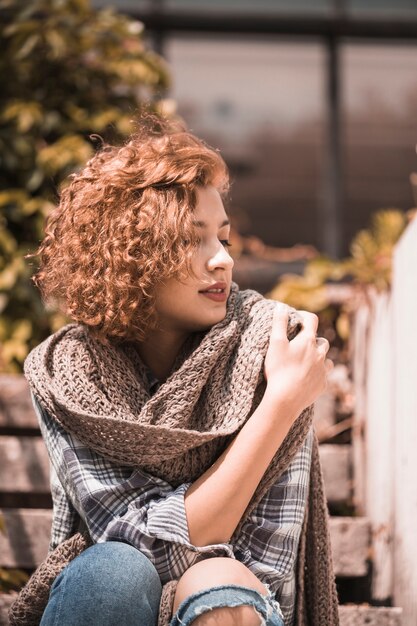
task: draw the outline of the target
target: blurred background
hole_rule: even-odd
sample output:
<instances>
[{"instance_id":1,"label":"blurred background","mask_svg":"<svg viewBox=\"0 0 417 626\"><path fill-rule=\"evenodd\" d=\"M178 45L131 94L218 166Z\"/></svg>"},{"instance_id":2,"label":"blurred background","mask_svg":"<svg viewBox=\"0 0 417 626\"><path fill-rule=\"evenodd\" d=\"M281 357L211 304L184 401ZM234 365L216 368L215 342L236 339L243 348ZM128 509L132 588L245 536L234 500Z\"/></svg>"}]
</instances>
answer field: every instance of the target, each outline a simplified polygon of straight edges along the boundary
<instances>
[{"instance_id":1,"label":"blurred background","mask_svg":"<svg viewBox=\"0 0 417 626\"><path fill-rule=\"evenodd\" d=\"M147 40L168 61L172 80L169 92L177 103L179 112L195 130L221 149L233 172L233 205L247 216L241 230L260 237L269 245L291 246L297 243L311 244L336 258L347 254L352 236L367 224L372 213L384 207L407 209L414 203L408 177L416 164L417 110L417 3L413 0L246 0L112 0L93 0L96 6L116 6L142 20L146 26Z\"/></svg>"},{"instance_id":2,"label":"blurred background","mask_svg":"<svg viewBox=\"0 0 417 626\"><path fill-rule=\"evenodd\" d=\"M407 212L415 203L411 174L416 164L417 110L417 2L413 0L258 0L91 0L0 0L0 71L4 77L0 99L0 369L18 372L29 349L66 321L57 311L45 310L29 279L34 262L22 258L35 250L43 234L44 223L67 176L86 161L97 146L90 136L96 133L111 141L122 141L133 129L132 121L143 103L152 103L153 108L182 117L194 132L220 149L231 170L232 192L228 208L233 223L232 253L237 260L235 278L242 288L251 287L300 307L318 311L324 308L319 289L326 282L357 279L385 286L389 283L391 249L407 222ZM352 251L352 242L382 209L375 233L359 240ZM307 274L306 280L280 279L289 273L298 276ZM356 254L355 267L345 261Z\"/></svg>"},{"instance_id":3,"label":"blurred background","mask_svg":"<svg viewBox=\"0 0 417 626\"><path fill-rule=\"evenodd\" d=\"M142 105L182 118L195 133L220 150L230 168L233 185L227 208L232 218L232 254L235 259L234 276L239 285L319 314L319 334L327 337L335 366L326 392L315 403L315 428L320 444L342 625L414 626L417 622L417 491L415 487L417 431L417 288L416 153L417 131L417 0L27 0L0 0L0 277L0 459L0 624L8 624L6 613L14 593L45 556L49 540L51 513L48 460L21 367L29 350L69 320L51 306L45 306L30 279L37 262L33 254L44 234L44 224L69 174L84 165L99 144L96 134L111 142L123 141L134 129L134 121Z\"/></svg>"}]
</instances>

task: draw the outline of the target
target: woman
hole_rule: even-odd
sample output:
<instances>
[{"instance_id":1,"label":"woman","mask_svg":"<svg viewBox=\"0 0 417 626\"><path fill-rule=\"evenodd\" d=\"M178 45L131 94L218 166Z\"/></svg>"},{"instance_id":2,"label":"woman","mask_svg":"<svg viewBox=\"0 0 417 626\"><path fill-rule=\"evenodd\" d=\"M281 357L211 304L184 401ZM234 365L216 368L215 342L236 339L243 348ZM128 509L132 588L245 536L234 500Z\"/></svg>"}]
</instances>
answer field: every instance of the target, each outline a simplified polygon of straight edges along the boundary
<instances>
[{"instance_id":1,"label":"woman","mask_svg":"<svg viewBox=\"0 0 417 626\"><path fill-rule=\"evenodd\" d=\"M35 279L45 298L54 300L75 322L54 334L31 353L24 366L51 461L54 516L50 553L11 609L11 624L111 624L153 626L160 624L231 625L338 624L337 607L316 441L311 428L311 405L324 388L332 362L327 359L328 341L316 338L318 317L306 312L296 313L249 290L241 292L232 279L233 262L228 250L230 225L222 202L228 188L227 168L219 154L183 128L158 120L154 126L147 124L124 147L103 147L63 191L59 205L48 219L45 238L40 247L40 268Z\"/></svg>"}]
</instances>

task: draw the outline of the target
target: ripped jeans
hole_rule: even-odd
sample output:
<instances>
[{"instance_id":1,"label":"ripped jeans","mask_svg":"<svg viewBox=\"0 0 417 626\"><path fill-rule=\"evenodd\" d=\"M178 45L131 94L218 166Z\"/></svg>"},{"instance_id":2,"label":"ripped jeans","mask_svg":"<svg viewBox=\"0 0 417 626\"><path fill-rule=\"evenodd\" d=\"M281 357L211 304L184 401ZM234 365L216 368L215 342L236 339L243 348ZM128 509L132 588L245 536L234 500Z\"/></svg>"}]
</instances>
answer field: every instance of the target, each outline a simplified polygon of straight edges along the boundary
<instances>
[{"instance_id":1,"label":"ripped jeans","mask_svg":"<svg viewBox=\"0 0 417 626\"><path fill-rule=\"evenodd\" d=\"M138 550L127 544L119 542L109 542L93 545L83 552L65 567L55 580L52 586L48 602L39 626L132 626L157 626L160 599L162 588L158 573L152 563ZM267 597L253 589L236 585L223 585L210 588L188 596L182 603L173 617L170 626L187 626L200 615L215 608L251 605L260 617L260 624L264 626L285 626L279 606L269 591Z\"/></svg>"},{"instance_id":2,"label":"ripped jeans","mask_svg":"<svg viewBox=\"0 0 417 626\"><path fill-rule=\"evenodd\" d=\"M284 626L283 617L278 603L268 589L268 596L265 596L253 589L247 587L230 584L220 586L212 587L189 596L182 602L172 620L169 626L187 626L193 622L198 616L215 608L234 607L245 605L252 606L260 618L260 626Z\"/></svg>"}]
</instances>

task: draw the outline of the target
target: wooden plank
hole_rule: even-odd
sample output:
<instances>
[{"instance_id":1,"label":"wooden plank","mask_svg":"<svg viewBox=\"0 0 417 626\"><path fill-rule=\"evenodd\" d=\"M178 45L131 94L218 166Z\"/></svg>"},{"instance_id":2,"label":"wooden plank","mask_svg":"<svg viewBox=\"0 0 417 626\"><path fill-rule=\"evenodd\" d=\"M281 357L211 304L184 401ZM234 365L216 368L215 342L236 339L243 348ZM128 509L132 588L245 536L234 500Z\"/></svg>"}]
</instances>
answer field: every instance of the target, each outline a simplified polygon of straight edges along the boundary
<instances>
[{"instance_id":1,"label":"wooden plank","mask_svg":"<svg viewBox=\"0 0 417 626\"><path fill-rule=\"evenodd\" d=\"M340 626L402 626L403 622L402 617L402 609L398 607L376 607L357 605L341 605L339 608Z\"/></svg>"},{"instance_id":2,"label":"wooden plank","mask_svg":"<svg viewBox=\"0 0 417 626\"><path fill-rule=\"evenodd\" d=\"M402 609L397 607L387 608L389 607L377 607L350 605L341 605L339 608L340 626L402 626ZM8 615L8 610L17 594L0 594L0 624L5 626L9 624Z\"/></svg>"},{"instance_id":3,"label":"wooden plank","mask_svg":"<svg viewBox=\"0 0 417 626\"><path fill-rule=\"evenodd\" d=\"M41 437L19 437L5 436L0 438L0 457L2 460L2 470L0 474L0 492L27 493L44 493L46 494L50 492L49 480L49 461L45 445Z\"/></svg>"},{"instance_id":4,"label":"wooden plank","mask_svg":"<svg viewBox=\"0 0 417 626\"><path fill-rule=\"evenodd\" d=\"M325 491L327 499L330 503L334 503L351 500L352 492L351 467L351 445L320 444L319 449L325 487Z\"/></svg>"},{"instance_id":5,"label":"wooden plank","mask_svg":"<svg viewBox=\"0 0 417 626\"><path fill-rule=\"evenodd\" d=\"M365 576L368 572L368 566L370 539L370 532L369 521L365 518L337 517L330 517L330 530L335 574L340 577L356 577Z\"/></svg>"},{"instance_id":6,"label":"wooden plank","mask_svg":"<svg viewBox=\"0 0 417 626\"><path fill-rule=\"evenodd\" d=\"M33 509L29 510L19 509L3 509L8 537L0 535L0 565L7 567L34 567L40 563L46 555L48 548L52 514L51 510ZM329 520L335 570L337 576L362 576L367 574L367 561L369 546L369 522L365 519L358 519L346 517L333 517Z\"/></svg>"},{"instance_id":7,"label":"wooden plank","mask_svg":"<svg viewBox=\"0 0 417 626\"><path fill-rule=\"evenodd\" d=\"M48 550L52 517L52 510L30 509L3 509L0 513L3 515L6 527L6 535L0 534L0 566L9 567L35 568L45 557Z\"/></svg>"},{"instance_id":8,"label":"wooden plank","mask_svg":"<svg viewBox=\"0 0 417 626\"><path fill-rule=\"evenodd\" d=\"M16 593L10 594L0 593L0 626L8 626L9 624L8 611L12 603L16 596Z\"/></svg>"},{"instance_id":9,"label":"wooden plank","mask_svg":"<svg viewBox=\"0 0 417 626\"><path fill-rule=\"evenodd\" d=\"M358 300L352 326L351 341L352 356L351 360L355 395L355 401L354 420L352 432L353 473L355 478L353 486L353 500L356 512L360 515L366 515L366 449L365 436L366 414L366 386L367 364L367 351L369 328L371 323L369 307L365 298L360 301L358 295Z\"/></svg>"},{"instance_id":10,"label":"wooden plank","mask_svg":"<svg viewBox=\"0 0 417 626\"><path fill-rule=\"evenodd\" d=\"M0 375L0 428L38 428L38 422L31 401L28 383L23 375L6 375Z\"/></svg>"},{"instance_id":11,"label":"wooden plank","mask_svg":"<svg viewBox=\"0 0 417 626\"><path fill-rule=\"evenodd\" d=\"M417 337L417 328L416 324L417 310L416 272L417 264L417 220L415 217L403 234L395 250L392 294L394 321L392 334L394 346L394 353L392 373L392 383L394 391L394 416L395 432L394 449L395 463L392 469L395 480L393 491L393 509L395 513L394 528L394 602L403 608L405 624L414 626L417 622L417 541L416 524L417 502L417 456L416 452L417 440L417 359L416 355Z\"/></svg>"},{"instance_id":12,"label":"wooden plank","mask_svg":"<svg viewBox=\"0 0 417 626\"><path fill-rule=\"evenodd\" d=\"M0 438L0 457L3 461L3 467L0 476L0 492L31 493L49 493L49 462L46 447L41 437L26 437L4 436ZM322 463L327 498L331 502L338 502L351 499L350 463L351 457L349 445L343 445L321 444L320 449L320 455Z\"/></svg>"},{"instance_id":13,"label":"wooden plank","mask_svg":"<svg viewBox=\"0 0 417 626\"><path fill-rule=\"evenodd\" d=\"M367 356L366 413L366 442L367 460L366 483L366 515L370 521L372 530L372 548L373 560L372 583L372 599L381 604L393 595L393 525L395 514L393 504L394 482L394 459L395 421L393 402L394 396L392 383L393 377L393 360L394 354L392 336L393 325L391 296L387 293L377 293L373 290L369 290L368 295L372 310Z\"/></svg>"},{"instance_id":14,"label":"wooden plank","mask_svg":"<svg viewBox=\"0 0 417 626\"><path fill-rule=\"evenodd\" d=\"M321 441L326 438L326 433L330 431L334 426L336 421L336 400L334 394L327 391L321 394L316 400L314 404L314 414L313 421L315 430L319 441Z\"/></svg>"}]
</instances>

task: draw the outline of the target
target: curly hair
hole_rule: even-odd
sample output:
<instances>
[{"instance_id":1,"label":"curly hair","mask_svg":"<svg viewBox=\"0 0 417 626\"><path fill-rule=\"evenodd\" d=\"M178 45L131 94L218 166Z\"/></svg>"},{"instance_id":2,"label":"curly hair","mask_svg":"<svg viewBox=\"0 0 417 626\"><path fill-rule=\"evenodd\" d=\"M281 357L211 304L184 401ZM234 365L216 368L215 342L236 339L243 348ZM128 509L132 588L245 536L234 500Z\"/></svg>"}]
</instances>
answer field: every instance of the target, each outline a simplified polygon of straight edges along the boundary
<instances>
[{"instance_id":1,"label":"curly hair","mask_svg":"<svg viewBox=\"0 0 417 626\"><path fill-rule=\"evenodd\" d=\"M227 168L220 154L177 123L155 118L151 122L143 121L138 132L122 146L103 145L82 170L70 177L70 183L62 192L59 203L47 219L44 238L36 254L40 259L39 268L33 279L46 301L51 301L75 321L86 325L101 340L142 340L148 329L156 326L154 288L170 276L180 277L192 274L190 261L198 242L198 235L192 221L198 187L214 185L223 198L227 192L229 181Z\"/></svg>"}]
</instances>

